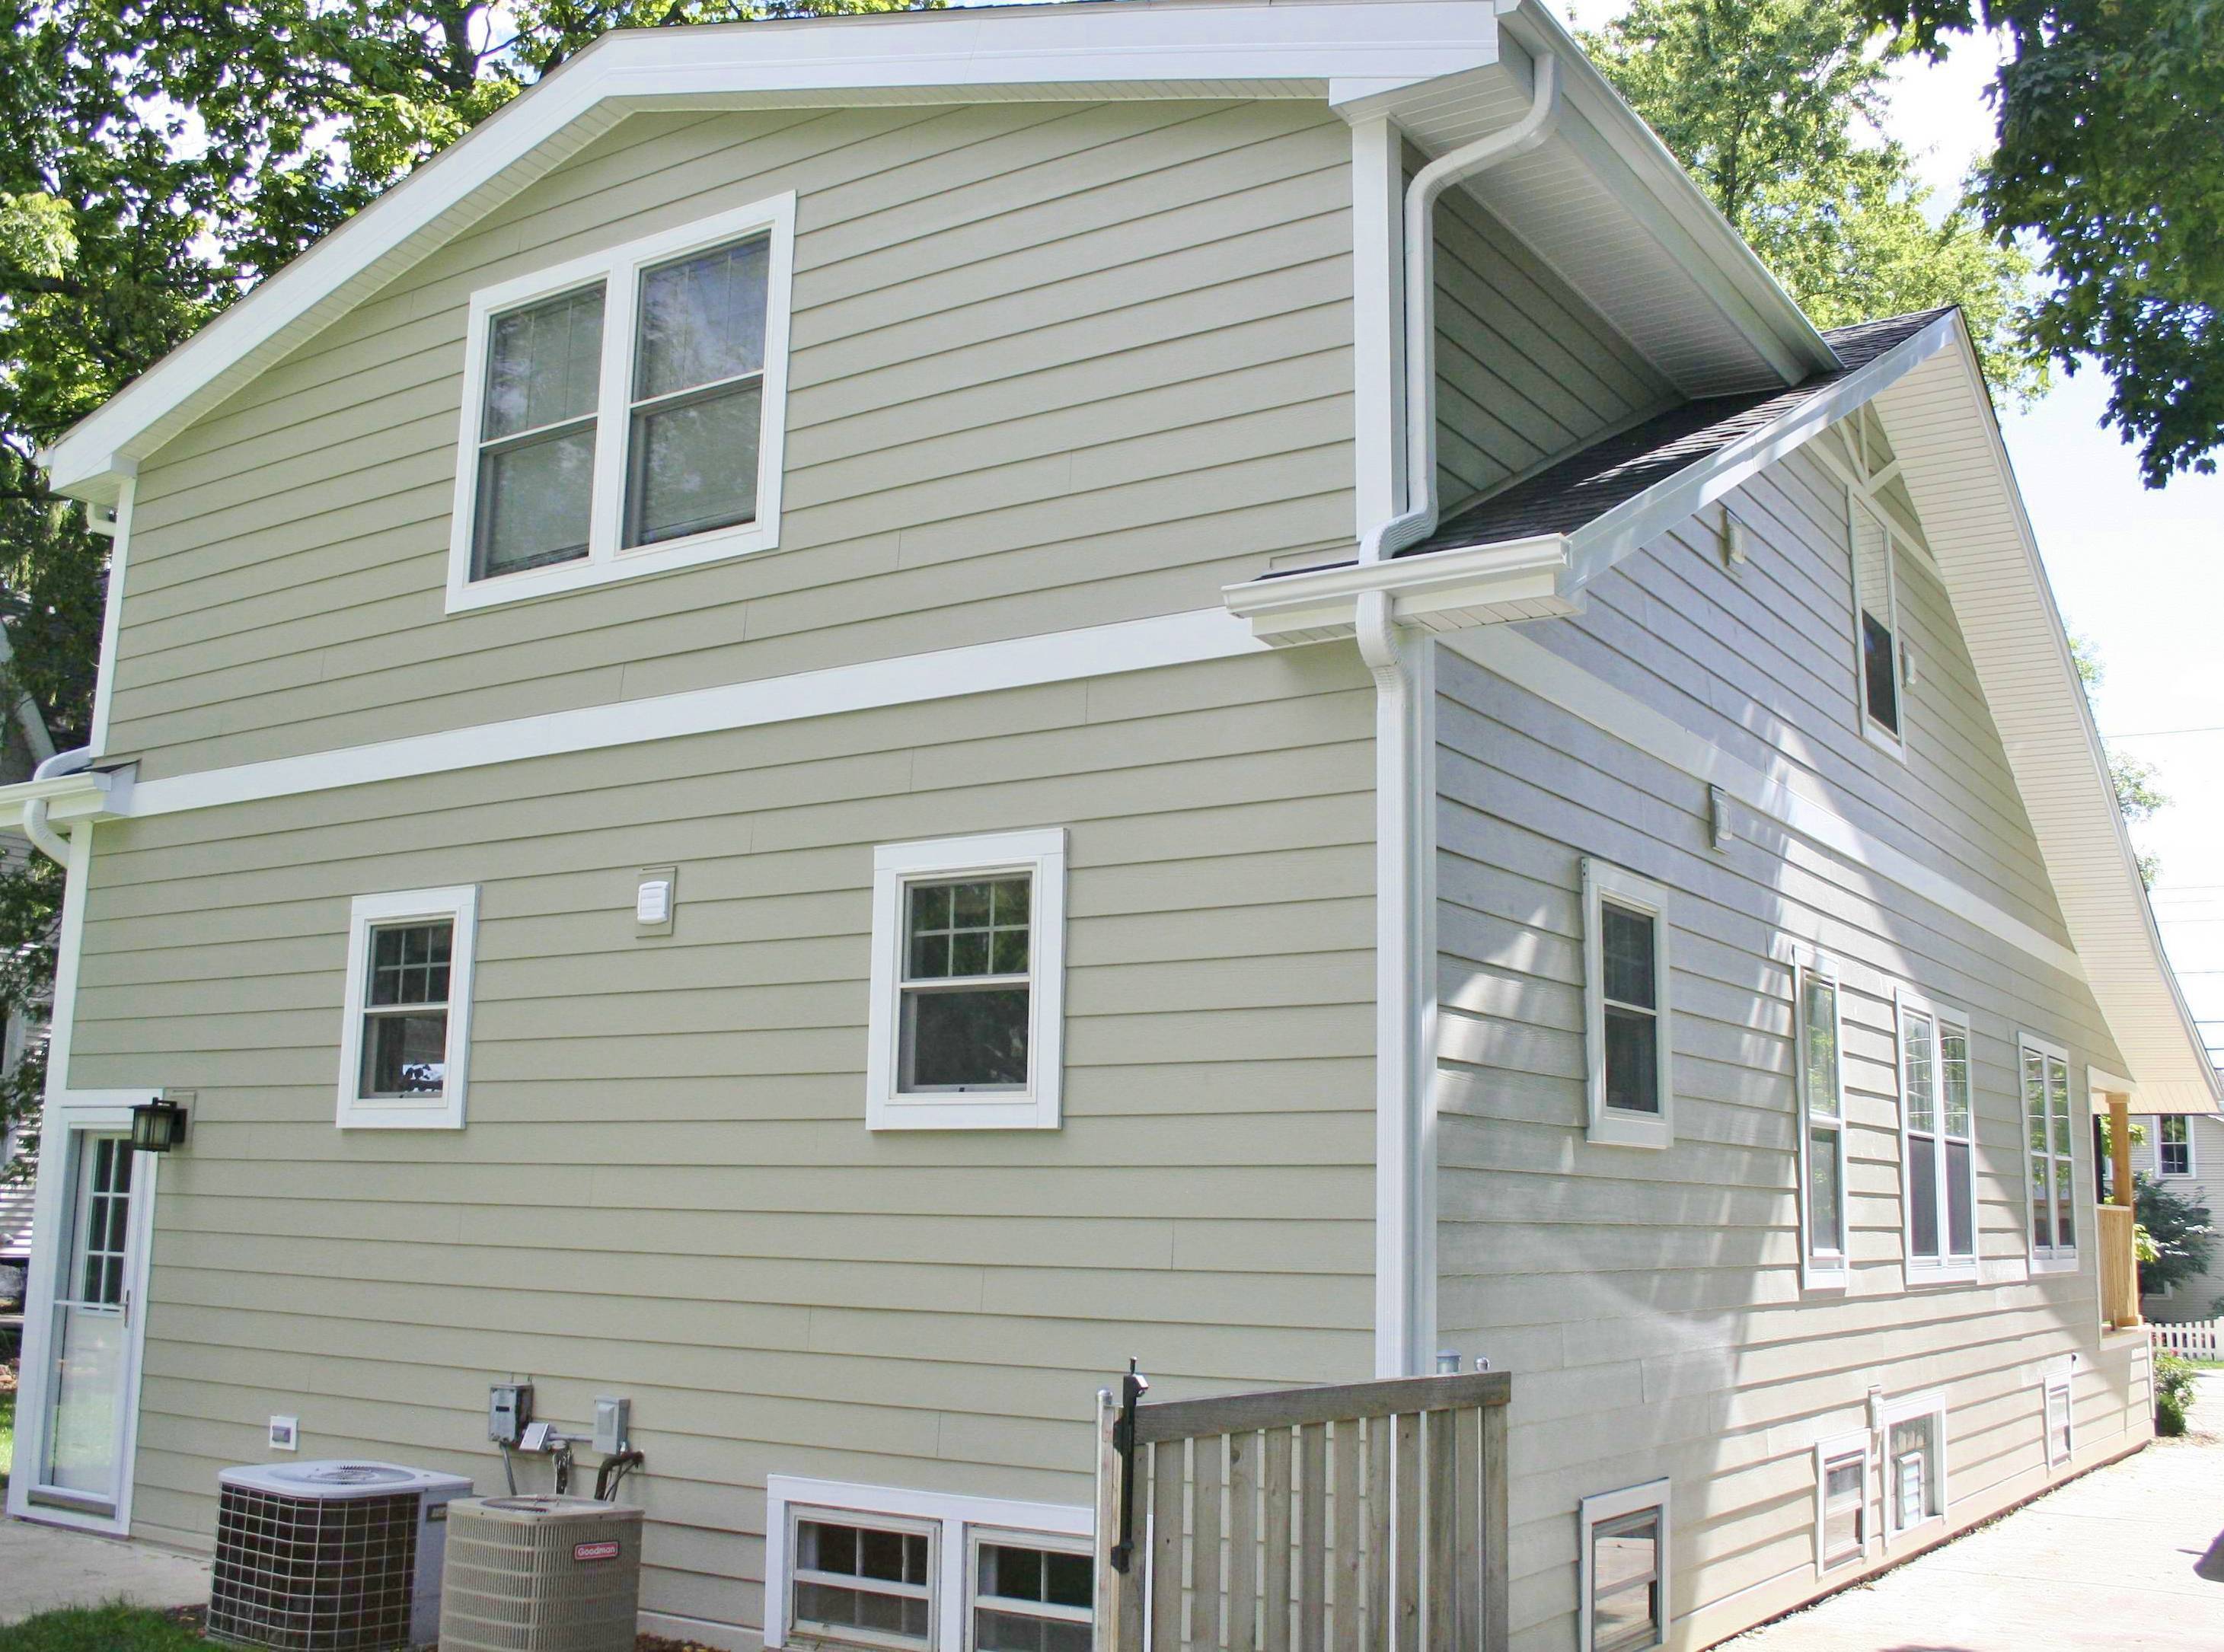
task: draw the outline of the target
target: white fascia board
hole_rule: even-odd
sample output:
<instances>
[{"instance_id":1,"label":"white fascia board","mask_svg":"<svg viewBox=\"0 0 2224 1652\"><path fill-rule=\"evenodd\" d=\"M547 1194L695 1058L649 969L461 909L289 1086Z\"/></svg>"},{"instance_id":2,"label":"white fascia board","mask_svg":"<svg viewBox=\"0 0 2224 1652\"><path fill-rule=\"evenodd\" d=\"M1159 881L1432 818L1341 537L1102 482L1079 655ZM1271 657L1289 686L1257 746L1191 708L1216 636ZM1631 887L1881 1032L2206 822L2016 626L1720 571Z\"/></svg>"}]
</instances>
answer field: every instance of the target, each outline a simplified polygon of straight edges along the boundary
<instances>
[{"instance_id":1,"label":"white fascia board","mask_svg":"<svg viewBox=\"0 0 2224 1652\"><path fill-rule=\"evenodd\" d=\"M1496 11L1468 0L1323 0L1323 3L1152 4L1016 7L612 33L605 35L315 244L59 438L41 457L58 493L109 503L140 458L440 240L453 236L610 127L631 106L741 99L825 104L976 96L1137 97L1326 96L1334 82L1353 93L1376 92L1469 70L1496 60Z\"/></svg>"},{"instance_id":2,"label":"white fascia board","mask_svg":"<svg viewBox=\"0 0 2224 1652\"><path fill-rule=\"evenodd\" d=\"M1567 604L1552 608L1568 564L1568 541L1560 535L1548 535L1468 549L1453 550L1367 564L1353 563L1224 586L1223 597L1229 612L1249 623L1254 635L1270 644L1286 646L1350 635L1355 628L1358 602L1362 592L1380 590L1389 596L1394 620L1432 630L1458 628L1497 619L1529 619L1571 611Z\"/></svg>"}]
</instances>

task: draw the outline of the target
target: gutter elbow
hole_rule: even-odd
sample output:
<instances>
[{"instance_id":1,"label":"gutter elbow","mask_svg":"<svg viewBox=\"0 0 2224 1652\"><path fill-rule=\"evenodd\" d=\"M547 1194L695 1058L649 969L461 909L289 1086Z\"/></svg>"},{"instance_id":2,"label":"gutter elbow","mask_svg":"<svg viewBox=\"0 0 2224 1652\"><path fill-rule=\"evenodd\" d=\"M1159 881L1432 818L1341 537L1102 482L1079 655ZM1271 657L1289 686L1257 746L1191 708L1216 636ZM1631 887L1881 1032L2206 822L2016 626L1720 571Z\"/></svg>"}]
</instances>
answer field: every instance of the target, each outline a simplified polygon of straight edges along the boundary
<instances>
[{"instance_id":1,"label":"gutter elbow","mask_svg":"<svg viewBox=\"0 0 2224 1652\"><path fill-rule=\"evenodd\" d=\"M34 798L24 804L21 825L26 837L42 854L58 864L66 867L70 852L69 843L49 824L47 803L44 798ZM34 771L34 779L46 779L79 772L89 768L94 758L90 746L61 752L41 761Z\"/></svg>"}]
</instances>

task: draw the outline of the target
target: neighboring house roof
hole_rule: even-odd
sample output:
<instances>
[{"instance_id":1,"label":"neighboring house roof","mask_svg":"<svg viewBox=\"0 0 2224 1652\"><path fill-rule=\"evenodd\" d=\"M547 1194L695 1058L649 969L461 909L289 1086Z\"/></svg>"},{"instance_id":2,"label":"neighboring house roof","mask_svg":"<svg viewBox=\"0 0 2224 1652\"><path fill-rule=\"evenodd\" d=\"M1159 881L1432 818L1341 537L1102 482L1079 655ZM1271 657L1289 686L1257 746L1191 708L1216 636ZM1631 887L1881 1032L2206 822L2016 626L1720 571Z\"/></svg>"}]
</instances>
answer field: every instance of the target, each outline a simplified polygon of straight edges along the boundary
<instances>
[{"instance_id":1,"label":"neighboring house roof","mask_svg":"<svg viewBox=\"0 0 2224 1652\"><path fill-rule=\"evenodd\" d=\"M112 502L139 461L363 299L633 112L654 110L1052 99L1323 98L1350 121L1393 117L1410 140L1432 154L1512 122L1526 109L1533 58L1548 53L1563 65L1564 107L1551 142L1475 182L1474 193L1614 324L1687 396L1780 386L1836 366L1822 337L1648 129L1611 90L1541 0L1121 0L1121 3L1031 5L610 33L593 44L279 271L54 444L44 457L57 491Z\"/></svg>"}]
</instances>

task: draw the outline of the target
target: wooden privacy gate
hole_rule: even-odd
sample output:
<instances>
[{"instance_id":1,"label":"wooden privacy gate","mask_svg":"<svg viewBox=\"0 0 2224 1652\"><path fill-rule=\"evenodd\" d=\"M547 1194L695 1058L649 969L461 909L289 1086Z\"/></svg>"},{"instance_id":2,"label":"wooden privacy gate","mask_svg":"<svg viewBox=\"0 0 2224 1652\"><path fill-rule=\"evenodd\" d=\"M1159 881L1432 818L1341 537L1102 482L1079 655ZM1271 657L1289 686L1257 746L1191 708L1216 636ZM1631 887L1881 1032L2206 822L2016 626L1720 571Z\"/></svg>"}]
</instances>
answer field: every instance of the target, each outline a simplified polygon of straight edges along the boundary
<instances>
[{"instance_id":1,"label":"wooden privacy gate","mask_svg":"<svg viewBox=\"0 0 2224 1652\"><path fill-rule=\"evenodd\" d=\"M1507 1626L1506 1420L1511 1377L1487 1371L1135 1405L1130 1441L1119 1407L1105 1396L1099 1476L1096 1613L1098 1652L1503 1652ZM1115 1564L1125 1509L1130 1548L1124 1572Z\"/></svg>"}]
</instances>

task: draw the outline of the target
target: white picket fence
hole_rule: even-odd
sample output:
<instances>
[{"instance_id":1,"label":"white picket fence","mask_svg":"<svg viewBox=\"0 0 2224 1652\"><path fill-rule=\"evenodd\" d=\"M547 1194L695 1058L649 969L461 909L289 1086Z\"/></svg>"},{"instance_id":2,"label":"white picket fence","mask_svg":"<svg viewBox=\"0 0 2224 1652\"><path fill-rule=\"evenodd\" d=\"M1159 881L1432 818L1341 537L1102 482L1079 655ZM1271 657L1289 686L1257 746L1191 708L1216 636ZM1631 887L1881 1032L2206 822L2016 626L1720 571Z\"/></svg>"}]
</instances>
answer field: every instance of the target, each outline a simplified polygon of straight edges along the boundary
<instances>
[{"instance_id":1,"label":"white picket fence","mask_svg":"<svg viewBox=\"0 0 2224 1652\"><path fill-rule=\"evenodd\" d=\"M2224 1320L2213 1320L2169 1324L2149 1322L2153 1351L2209 1360L2224 1359Z\"/></svg>"}]
</instances>

